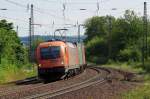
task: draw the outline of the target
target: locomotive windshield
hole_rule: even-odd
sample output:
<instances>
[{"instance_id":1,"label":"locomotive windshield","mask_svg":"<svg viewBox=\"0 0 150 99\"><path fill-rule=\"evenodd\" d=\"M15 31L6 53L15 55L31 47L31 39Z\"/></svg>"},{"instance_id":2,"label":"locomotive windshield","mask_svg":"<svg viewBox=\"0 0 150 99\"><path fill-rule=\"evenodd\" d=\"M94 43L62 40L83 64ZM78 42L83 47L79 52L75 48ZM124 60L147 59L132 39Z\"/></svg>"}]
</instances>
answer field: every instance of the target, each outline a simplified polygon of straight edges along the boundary
<instances>
[{"instance_id":1,"label":"locomotive windshield","mask_svg":"<svg viewBox=\"0 0 150 99\"><path fill-rule=\"evenodd\" d=\"M60 58L60 46L52 46L45 48L41 48L40 51L41 59L55 59Z\"/></svg>"}]
</instances>

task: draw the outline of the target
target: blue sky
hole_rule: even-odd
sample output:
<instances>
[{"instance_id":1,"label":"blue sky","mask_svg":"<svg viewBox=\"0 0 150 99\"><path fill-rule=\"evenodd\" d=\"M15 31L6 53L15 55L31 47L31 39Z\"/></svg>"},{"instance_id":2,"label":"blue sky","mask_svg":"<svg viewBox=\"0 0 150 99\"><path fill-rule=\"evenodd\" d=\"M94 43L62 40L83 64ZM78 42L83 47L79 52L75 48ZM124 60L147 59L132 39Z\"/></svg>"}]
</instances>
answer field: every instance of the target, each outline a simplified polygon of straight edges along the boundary
<instances>
[{"instance_id":1,"label":"blue sky","mask_svg":"<svg viewBox=\"0 0 150 99\"><path fill-rule=\"evenodd\" d=\"M5 11L0 10L0 19L6 19L10 22L14 22L14 27L19 26L19 36L28 36L29 27L28 23L30 15L30 10L28 9L28 5L33 4L34 4L34 10L35 8L34 14L34 18L35 24L42 24L39 26L35 26L35 35L52 35L55 29L60 28L66 27L70 27L69 31L67 33L68 37L70 35L77 35L77 27L63 25L66 24L73 24L73 25L77 24L77 20L79 24L83 24L87 18L97 15L97 2L99 2L99 8L98 15L101 16L108 15L112 15L116 17L118 17L122 16L125 10L128 9L134 10L138 15L142 16L143 14L143 3L144 1L148 2L148 9L149 11L150 5L149 0L0 0L0 9L5 8L9 9ZM64 20L63 14L62 9L63 11L63 3L65 3L66 9L65 8L65 13L66 19ZM84 33L84 29L82 27L81 30L82 34ZM111 10L112 8L116 8L118 10ZM85 10L79 10L81 9L87 9ZM150 14L150 11L147 13Z\"/></svg>"}]
</instances>

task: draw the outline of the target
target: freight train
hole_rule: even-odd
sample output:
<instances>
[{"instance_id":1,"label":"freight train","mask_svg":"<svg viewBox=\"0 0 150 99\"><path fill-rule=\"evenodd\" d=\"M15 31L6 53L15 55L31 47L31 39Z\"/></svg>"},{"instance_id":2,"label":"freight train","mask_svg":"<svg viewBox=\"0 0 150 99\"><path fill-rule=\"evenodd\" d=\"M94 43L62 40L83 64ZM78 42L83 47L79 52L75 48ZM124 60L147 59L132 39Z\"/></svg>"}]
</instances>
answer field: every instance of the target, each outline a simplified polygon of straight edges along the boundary
<instances>
[{"instance_id":1,"label":"freight train","mask_svg":"<svg viewBox=\"0 0 150 99\"><path fill-rule=\"evenodd\" d=\"M69 77L80 73L83 72L86 66L85 53L84 45L81 43L74 43L58 40L51 40L51 41L40 43L36 50L36 57L38 65L38 74L39 78L45 79L58 78L64 79Z\"/></svg>"}]
</instances>

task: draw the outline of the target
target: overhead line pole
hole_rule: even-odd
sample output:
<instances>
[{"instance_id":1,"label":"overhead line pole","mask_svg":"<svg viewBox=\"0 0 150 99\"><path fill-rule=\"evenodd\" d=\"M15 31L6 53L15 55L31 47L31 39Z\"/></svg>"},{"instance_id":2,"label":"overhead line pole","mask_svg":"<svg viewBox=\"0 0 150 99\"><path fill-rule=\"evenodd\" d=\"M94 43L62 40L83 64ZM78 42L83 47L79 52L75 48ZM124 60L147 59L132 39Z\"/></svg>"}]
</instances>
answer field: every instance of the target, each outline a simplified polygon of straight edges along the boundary
<instances>
[{"instance_id":1,"label":"overhead line pole","mask_svg":"<svg viewBox=\"0 0 150 99\"><path fill-rule=\"evenodd\" d=\"M63 3L63 11L62 9L63 13L64 21L64 26L66 24L66 18L65 13L66 7L66 3L67 2ZM65 31L65 40L67 40L67 36ZM64 27L64 28L65 28L66 27Z\"/></svg>"},{"instance_id":2,"label":"overhead line pole","mask_svg":"<svg viewBox=\"0 0 150 99\"><path fill-rule=\"evenodd\" d=\"M32 38L31 25L31 18L29 18L29 61L31 61L31 55L32 43Z\"/></svg>"},{"instance_id":3,"label":"overhead line pole","mask_svg":"<svg viewBox=\"0 0 150 99\"><path fill-rule=\"evenodd\" d=\"M99 11L100 7L99 6L99 2L97 0L97 9L96 13L97 11L97 16L99 16Z\"/></svg>"},{"instance_id":4,"label":"overhead line pole","mask_svg":"<svg viewBox=\"0 0 150 99\"><path fill-rule=\"evenodd\" d=\"M147 4L148 3L144 2L144 26L145 40L145 57L147 61L148 55L148 40L147 39L148 35L147 31L148 33L147 29L147 25L148 27L147 22Z\"/></svg>"},{"instance_id":5,"label":"overhead line pole","mask_svg":"<svg viewBox=\"0 0 150 99\"><path fill-rule=\"evenodd\" d=\"M78 28L78 41L80 44L80 27L81 25L79 23Z\"/></svg>"},{"instance_id":6,"label":"overhead line pole","mask_svg":"<svg viewBox=\"0 0 150 99\"><path fill-rule=\"evenodd\" d=\"M108 51L109 51L108 54L109 59L111 59L112 45L111 47L112 34L112 19L110 15L109 20L109 38Z\"/></svg>"},{"instance_id":7,"label":"overhead line pole","mask_svg":"<svg viewBox=\"0 0 150 99\"><path fill-rule=\"evenodd\" d=\"M34 40L34 22L33 9L33 4L31 4L31 9L30 7L31 12L30 12L29 25L29 61L33 60L32 59L32 47Z\"/></svg>"},{"instance_id":8,"label":"overhead line pole","mask_svg":"<svg viewBox=\"0 0 150 99\"><path fill-rule=\"evenodd\" d=\"M33 8L33 4L31 4L31 25L32 37L32 44L34 41L34 15Z\"/></svg>"},{"instance_id":9,"label":"overhead line pole","mask_svg":"<svg viewBox=\"0 0 150 99\"><path fill-rule=\"evenodd\" d=\"M18 33L19 31L18 30L19 28L17 24L16 28L16 32L18 37Z\"/></svg>"},{"instance_id":10,"label":"overhead line pole","mask_svg":"<svg viewBox=\"0 0 150 99\"><path fill-rule=\"evenodd\" d=\"M53 20L52 24L52 28L51 26L52 30L52 33L54 33L54 26L55 24ZM50 36L54 35L50 33Z\"/></svg>"},{"instance_id":11,"label":"overhead line pole","mask_svg":"<svg viewBox=\"0 0 150 99\"><path fill-rule=\"evenodd\" d=\"M148 48L147 43L147 35L148 37L147 30L147 4L148 3L144 2L144 10L143 23L143 31L142 44L142 63L144 67L145 65L145 59L149 58L147 56L148 53L147 52L147 46Z\"/></svg>"}]
</instances>

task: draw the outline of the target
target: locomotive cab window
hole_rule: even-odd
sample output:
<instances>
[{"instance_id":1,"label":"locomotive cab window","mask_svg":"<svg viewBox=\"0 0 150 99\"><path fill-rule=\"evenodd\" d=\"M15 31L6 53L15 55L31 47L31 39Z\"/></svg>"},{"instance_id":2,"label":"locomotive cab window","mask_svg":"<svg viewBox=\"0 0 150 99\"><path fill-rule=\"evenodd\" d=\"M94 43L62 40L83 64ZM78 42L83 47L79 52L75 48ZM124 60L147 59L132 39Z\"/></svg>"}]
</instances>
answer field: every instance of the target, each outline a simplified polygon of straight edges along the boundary
<instances>
[{"instance_id":1,"label":"locomotive cab window","mask_svg":"<svg viewBox=\"0 0 150 99\"><path fill-rule=\"evenodd\" d=\"M60 46L52 46L45 48L41 48L40 51L41 59L55 59L60 58Z\"/></svg>"}]
</instances>

